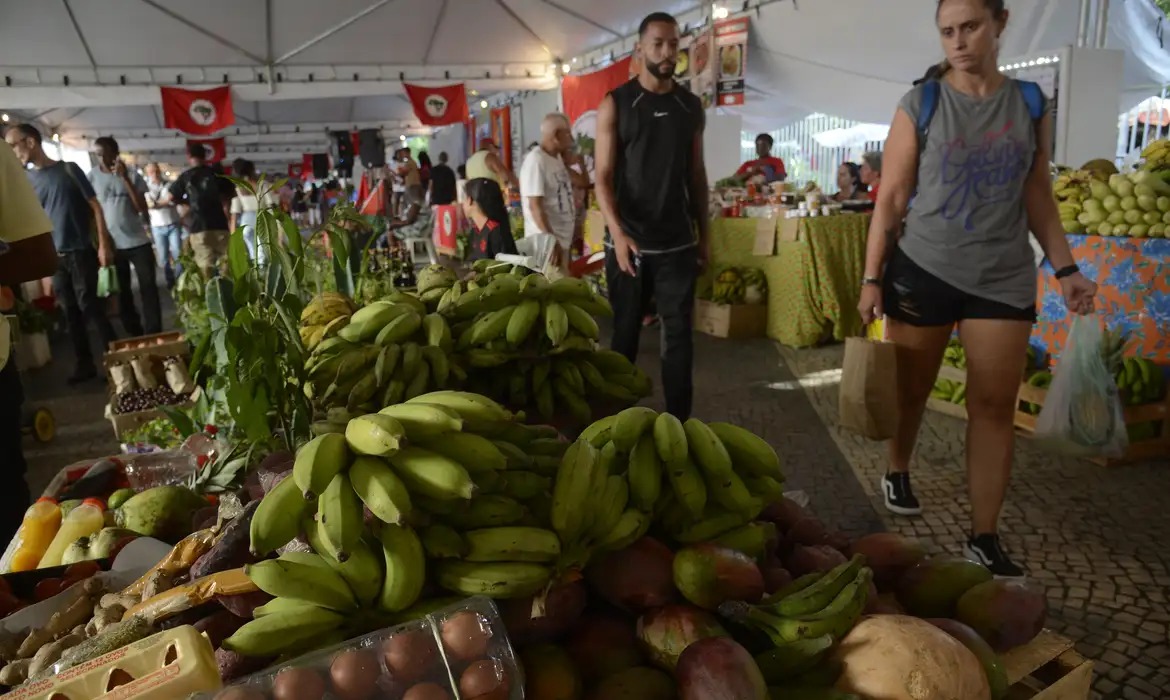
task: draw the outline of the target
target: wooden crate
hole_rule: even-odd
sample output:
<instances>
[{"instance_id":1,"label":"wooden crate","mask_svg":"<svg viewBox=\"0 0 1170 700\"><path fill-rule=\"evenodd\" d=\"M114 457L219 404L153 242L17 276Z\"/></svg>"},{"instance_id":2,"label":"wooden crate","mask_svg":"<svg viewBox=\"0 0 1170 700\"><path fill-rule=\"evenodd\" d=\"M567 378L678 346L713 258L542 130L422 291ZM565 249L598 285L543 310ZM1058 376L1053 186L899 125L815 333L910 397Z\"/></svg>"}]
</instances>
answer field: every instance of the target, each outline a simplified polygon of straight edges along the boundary
<instances>
[{"instance_id":1,"label":"wooden crate","mask_svg":"<svg viewBox=\"0 0 1170 700\"><path fill-rule=\"evenodd\" d=\"M1091 461L1108 466L1170 456L1170 393L1162 402L1137 406L1123 406L1123 414L1126 425L1154 422L1162 422L1161 435L1151 439L1130 443L1124 456L1120 458L1098 458ZM1034 434L1037 416L1021 409L1022 403L1031 403L1043 407L1047 396L1048 390L1021 382L1017 398L1017 408L1014 419L1014 425L1020 433L1029 436ZM968 416L965 406L931 398L926 405L932 410L965 420ZM965 370L942 364L937 378L964 383L967 379Z\"/></svg>"},{"instance_id":2,"label":"wooden crate","mask_svg":"<svg viewBox=\"0 0 1170 700\"><path fill-rule=\"evenodd\" d=\"M168 331L156 334L128 338L120 339L110 342L106 352L119 352L132 349L133 346L146 342L152 345L158 345L160 340L164 343L171 343L185 340L183 331Z\"/></svg>"},{"instance_id":3,"label":"wooden crate","mask_svg":"<svg viewBox=\"0 0 1170 700\"><path fill-rule=\"evenodd\" d=\"M1086 700L1090 698L1092 678L1092 661L1084 658L1075 651L1073 642L1049 630L1044 630L1030 643L1004 654L1002 661L1011 685L1006 700Z\"/></svg>"}]
</instances>

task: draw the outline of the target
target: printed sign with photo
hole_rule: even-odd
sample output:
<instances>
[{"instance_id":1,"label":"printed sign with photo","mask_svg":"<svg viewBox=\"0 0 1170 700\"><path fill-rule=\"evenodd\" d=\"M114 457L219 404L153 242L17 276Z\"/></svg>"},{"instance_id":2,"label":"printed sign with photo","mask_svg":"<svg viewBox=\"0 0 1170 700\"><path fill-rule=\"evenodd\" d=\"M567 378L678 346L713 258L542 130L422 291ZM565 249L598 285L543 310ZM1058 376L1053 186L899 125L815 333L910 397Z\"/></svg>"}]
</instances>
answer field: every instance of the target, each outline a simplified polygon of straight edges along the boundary
<instances>
[{"instance_id":1,"label":"printed sign with photo","mask_svg":"<svg viewBox=\"0 0 1170 700\"><path fill-rule=\"evenodd\" d=\"M715 63L712 59L714 44L714 33L709 27L698 30L692 37L688 49L687 56L689 83L689 88L702 102L704 109L709 109L715 105L716 87Z\"/></svg>"},{"instance_id":2,"label":"printed sign with photo","mask_svg":"<svg viewBox=\"0 0 1170 700\"><path fill-rule=\"evenodd\" d=\"M748 36L749 18L741 17L720 21L715 24L715 41L718 52L717 60L719 73L718 86L718 105L723 106L744 105L745 97L746 53Z\"/></svg>"}]
</instances>

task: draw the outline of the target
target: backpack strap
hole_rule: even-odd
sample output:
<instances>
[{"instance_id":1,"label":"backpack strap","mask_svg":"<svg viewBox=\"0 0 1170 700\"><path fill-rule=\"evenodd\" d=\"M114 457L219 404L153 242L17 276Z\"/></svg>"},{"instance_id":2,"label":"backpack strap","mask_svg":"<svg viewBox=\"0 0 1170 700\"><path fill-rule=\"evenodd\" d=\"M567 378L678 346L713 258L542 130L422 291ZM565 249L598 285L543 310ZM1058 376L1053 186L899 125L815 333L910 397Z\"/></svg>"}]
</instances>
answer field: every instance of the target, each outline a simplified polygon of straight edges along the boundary
<instances>
[{"instance_id":1,"label":"backpack strap","mask_svg":"<svg viewBox=\"0 0 1170 700\"><path fill-rule=\"evenodd\" d=\"M925 143L925 138L938 106L940 94L940 85L936 79L926 80L922 85L922 98L917 121L917 127L920 143L920 149Z\"/></svg>"},{"instance_id":2,"label":"backpack strap","mask_svg":"<svg viewBox=\"0 0 1170 700\"><path fill-rule=\"evenodd\" d=\"M1016 83L1027 106L1030 117L1033 122L1037 122L1043 117L1047 100L1041 88L1036 82L1020 80L1015 80Z\"/></svg>"}]
</instances>

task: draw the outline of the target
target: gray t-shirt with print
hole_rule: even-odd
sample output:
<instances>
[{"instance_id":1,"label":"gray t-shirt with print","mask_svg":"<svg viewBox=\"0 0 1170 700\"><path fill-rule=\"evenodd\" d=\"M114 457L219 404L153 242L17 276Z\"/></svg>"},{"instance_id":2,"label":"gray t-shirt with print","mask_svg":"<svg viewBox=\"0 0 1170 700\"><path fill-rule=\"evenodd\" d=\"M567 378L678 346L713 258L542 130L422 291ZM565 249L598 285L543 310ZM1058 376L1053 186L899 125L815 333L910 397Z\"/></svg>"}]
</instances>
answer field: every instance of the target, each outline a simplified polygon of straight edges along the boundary
<instances>
[{"instance_id":1,"label":"gray t-shirt with print","mask_svg":"<svg viewBox=\"0 0 1170 700\"><path fill-rule=\"evenodd\" d=\"M151 240L147 233L142 217L134 205L125 184L116 173L102 171L98 166L89 172L89 179L95 191L102 208L107 227L117 249L124 250L150 244ZM131 170L127 175L137 191L144 194L148 191L146 183L138 173Z\"/></svg>"},{"instance_id":2,"label":"gray t-shirt with print","mask_svg":"<svg viewBox=\"0 0 1170 700\"><path fill-rule=\"evenodd\" d=\"M963 292L1022 309L1034 305L1036 296L1036 270L1024 200L1024 184L1034 162L1037 146L1036 128L1017 82L1008 78L994 94L981 98L965 95L940 80L938 104L920 152L916 194L899 243L906 255L923 269ZM904 96L898 105L917 124L924 91L920 84Z\"/></svg>"}]
</instances>

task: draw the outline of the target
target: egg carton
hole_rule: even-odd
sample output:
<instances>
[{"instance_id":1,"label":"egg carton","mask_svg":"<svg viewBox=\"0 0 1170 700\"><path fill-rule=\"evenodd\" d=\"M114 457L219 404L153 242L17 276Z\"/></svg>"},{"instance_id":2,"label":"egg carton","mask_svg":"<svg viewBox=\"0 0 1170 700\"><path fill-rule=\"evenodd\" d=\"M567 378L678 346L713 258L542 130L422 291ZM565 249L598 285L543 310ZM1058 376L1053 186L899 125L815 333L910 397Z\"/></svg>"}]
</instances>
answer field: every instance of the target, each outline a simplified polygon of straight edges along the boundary
<instances>
[{"instance_id":1,"label":"egg carton","mask_svg":"<svg viewBox=\"0 0 1170 700\"><path fill-rule=\"evenodd\" d=\"M347 700L352 697L373 700L461 700L478 697L506 700L523 700L524 677L495 604L487 597L473 597L396 627L387 628L290 660L239 680L217 691L194 694L188 700L272 700L273 696L303 700Z\"/></svg>"}]
</instances>

